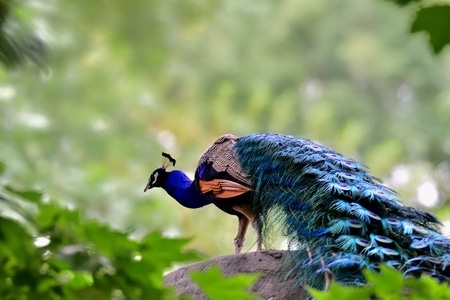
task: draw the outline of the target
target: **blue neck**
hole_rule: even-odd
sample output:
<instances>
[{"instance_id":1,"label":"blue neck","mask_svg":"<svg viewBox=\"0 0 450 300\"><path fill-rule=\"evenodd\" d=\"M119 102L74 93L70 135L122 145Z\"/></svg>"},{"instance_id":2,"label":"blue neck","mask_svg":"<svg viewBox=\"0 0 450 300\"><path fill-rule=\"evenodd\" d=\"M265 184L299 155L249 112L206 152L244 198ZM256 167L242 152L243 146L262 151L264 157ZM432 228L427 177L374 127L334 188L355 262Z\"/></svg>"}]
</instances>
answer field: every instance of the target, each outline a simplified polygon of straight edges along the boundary
<instances>
[{"instance_id":1,"label":"blue neck","mask_svg":"<svg viewBox=\"0 0 450 300\"><path fill-rule=\"evenodd\" d=\"M206 205L212 203L199 192L194 182L183 172L178 170L175 170L168 173L168 177L166 182L163 188L165 189L168 194L176 200L182 205L188 208L198 208Z\"/></svg>"}]
</instances>

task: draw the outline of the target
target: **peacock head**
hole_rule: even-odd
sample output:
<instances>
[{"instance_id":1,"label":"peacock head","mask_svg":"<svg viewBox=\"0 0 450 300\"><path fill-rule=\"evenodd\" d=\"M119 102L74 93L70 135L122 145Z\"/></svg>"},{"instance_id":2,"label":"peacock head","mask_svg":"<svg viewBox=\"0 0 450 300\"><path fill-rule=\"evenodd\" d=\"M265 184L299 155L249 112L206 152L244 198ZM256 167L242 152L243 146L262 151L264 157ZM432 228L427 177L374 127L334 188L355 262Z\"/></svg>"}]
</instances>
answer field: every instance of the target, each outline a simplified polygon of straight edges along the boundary
<instances>
[{"instance_id":1,"label":"peacock head","mask_svg":"<svg viewBox=\"0 0 450 300\"><path fill-rule=\"evenodd\" d=\"M152 172L149 178L147 185L145 186L144 193L148 190L155 187L163 187L163 186L167 179L168 173L166 170L169 165L171 164L175 167L176 160L170 156L171 155L163 152L162 155L164 159L163 165L162 167L157 169Z\"/></svg>"}]
</instances>

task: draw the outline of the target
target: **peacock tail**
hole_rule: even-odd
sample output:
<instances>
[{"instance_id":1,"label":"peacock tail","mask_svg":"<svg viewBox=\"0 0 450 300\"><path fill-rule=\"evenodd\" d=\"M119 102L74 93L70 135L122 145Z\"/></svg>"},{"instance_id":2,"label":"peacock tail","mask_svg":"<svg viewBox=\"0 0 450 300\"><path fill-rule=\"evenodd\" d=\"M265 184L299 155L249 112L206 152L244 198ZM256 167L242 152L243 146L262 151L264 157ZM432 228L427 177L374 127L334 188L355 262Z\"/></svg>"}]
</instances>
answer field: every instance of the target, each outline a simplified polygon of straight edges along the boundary
<instances>
[{"instance_id":1,"label":"peacock tail","mask_svg":"<svg viewBox=\"0 0 450 300\"><path fill-rule=\"evenodd\" d=\"M254 134L241 137L235 142L234 149L243 172L251 178L253 192L251 201L253 208L259 212L259 220L263 226L262 237L264 245L271 229L278 226L287 238L289 247L293 250L288 275L298 278L299 284L306 284L321 289L326 288L331 280L350 285L361 285L366 284L360 270L365 268L377 270L381 262L402 271L405 276L418 276L425 273L442 281L449 281L450 273L450 240L439 232L439 221L431 214L403 204L396 193L385 186L359 163L312 141L295 137L277 134Z\"/></svg>"}]
</instances>

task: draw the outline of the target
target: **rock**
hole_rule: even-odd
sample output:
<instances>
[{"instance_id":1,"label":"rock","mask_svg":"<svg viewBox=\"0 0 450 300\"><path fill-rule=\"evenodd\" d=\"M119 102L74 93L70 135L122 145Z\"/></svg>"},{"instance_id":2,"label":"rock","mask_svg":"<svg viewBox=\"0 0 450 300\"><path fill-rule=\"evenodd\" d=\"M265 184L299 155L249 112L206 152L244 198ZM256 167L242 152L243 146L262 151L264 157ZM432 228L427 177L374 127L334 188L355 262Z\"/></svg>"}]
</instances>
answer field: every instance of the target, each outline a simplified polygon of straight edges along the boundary
<instances>
[{"instance_id":1,"label":"rock","mask_svg":"<svg viewBox=\"0 0 450 300\"><path fill-rule=\"evenodd\" d=\"M205 296L199 289L190 279L189 272L195 269L200 270L204 270L213 266L219 265L224 275L231 275L239 273L261 273L261 277L250 290L261 297L258 299L277 300L288 300L293 299L298 300L309 299L307 292L301 288L295 289L293 280L283 280L283 276L280 273L280 267L283 260L289 257L289 251L262 251L260 252L252 252L234 255L216 257L209 260L180 268L170 273L165 276L165 281L167 285L175 287L177 294L182 295L191 296L198 300L208 300Z\"/></svg>"}]
</instances>

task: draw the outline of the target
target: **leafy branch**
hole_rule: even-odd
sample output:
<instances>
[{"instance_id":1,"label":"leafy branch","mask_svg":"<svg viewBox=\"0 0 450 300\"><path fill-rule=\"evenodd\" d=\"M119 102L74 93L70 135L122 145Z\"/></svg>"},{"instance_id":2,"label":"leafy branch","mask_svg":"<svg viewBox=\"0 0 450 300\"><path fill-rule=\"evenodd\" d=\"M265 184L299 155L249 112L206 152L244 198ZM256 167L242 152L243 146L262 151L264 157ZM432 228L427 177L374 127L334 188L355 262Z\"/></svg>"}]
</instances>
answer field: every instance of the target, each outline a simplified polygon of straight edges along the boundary
<instances>
[{"instance_id":1,"label":"leafy branch","mask_svg":"<svg viewBox=\"0 0 450 300\"><path fill-rule=\"evenodd\" d=\"M410 31L411 33L424 32L429 35L429 43L435 53L438 54L444 49L446 45L450 44L450 28L449 24L450 16L450 5L438 3L424 5L422 0L387 0L398 4L396 5L405 6L411 4L415 4L414 9L416 9L416 14L412 23Z\"/></svg>"},{"instance_id":2,"label":"leafy branch","mask_svg":"<svg viewBox=\"0 0 450 300\"><path fill-rule=\"evenodd\" d=\"M197 252L181 250L189 240L184 238L169 239L156 232L151 233L139 240L130 239L129 232L116 231L94 220L83 221L80 217L78 211L60 207L53 203L42 203L42 193L30 190L20 190L8 185L0 184L0 261L2 265L0 277L4 279L0 284L0 299L7 299L175 299L174 292L164 285L162 273L175 262L186 262L201 258Z\"/></svg>"},{"instance_id":3,"label":"leafy branch","mask_svg":"<svg viewBox=\"0 0 450 300\"><path fill-rule=\"evenodd\" d=\"M401 300L412 299L417 300L440 299L450 299L450 289L447 284L441 284L436 280L427 275L420 278L405 278L399 271L395 270L388 266L382 265L379 273L366 270L364 274L367 281L367 285L362 287L353 287L343 286L333 283L327 291L321 291L309 288L308 290L317 300L346 299L368 299L391 300Z\"/></svg>"}]
</instances>

